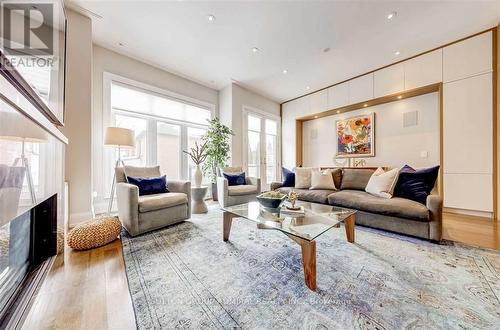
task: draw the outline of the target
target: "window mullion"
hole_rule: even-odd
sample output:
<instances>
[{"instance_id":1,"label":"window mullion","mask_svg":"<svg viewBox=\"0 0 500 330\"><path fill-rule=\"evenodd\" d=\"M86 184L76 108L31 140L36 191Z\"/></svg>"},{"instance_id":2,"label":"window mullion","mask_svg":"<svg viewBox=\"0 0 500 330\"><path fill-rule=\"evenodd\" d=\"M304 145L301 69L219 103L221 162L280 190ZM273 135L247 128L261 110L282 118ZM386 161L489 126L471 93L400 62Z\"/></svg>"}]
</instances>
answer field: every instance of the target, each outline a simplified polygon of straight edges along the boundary
<instances>
[{"instance_id":1,"label":"window mullion","mask_svg":"<svg viewBox=\"0 0 500 330\"><path fill-rule=\"evenodd\" d=\"M152 119L148 119L147 134L147 144L148 148L147 153L148 157L147 158L147 162L148 166L153 166L157 164L158 163L157 146L158 141L157 130L157 121Z\"/></svg>"},{"instance_id":2,"label":"window mullion","mask_svg":"<svg viewBox=\"0 0 500 330\"><path fill-rule=\"evenodd\" d=\"M185 125L181 125L181 147L179 151L180 153L180 173L181 179L185 180L189 180L188 175L188 155L181 151L186 150L187 150L188 146L187 130L187 126Z\"/></svg>"}]
</instances>

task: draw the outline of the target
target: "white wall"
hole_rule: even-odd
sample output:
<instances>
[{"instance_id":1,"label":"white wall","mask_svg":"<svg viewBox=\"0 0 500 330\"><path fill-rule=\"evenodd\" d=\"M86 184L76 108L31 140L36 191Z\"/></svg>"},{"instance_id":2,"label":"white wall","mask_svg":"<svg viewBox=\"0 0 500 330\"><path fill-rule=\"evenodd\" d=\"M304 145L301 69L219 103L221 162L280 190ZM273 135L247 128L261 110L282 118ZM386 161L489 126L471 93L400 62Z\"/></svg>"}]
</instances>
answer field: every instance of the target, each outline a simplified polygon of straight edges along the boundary
<instances>
[{"instance_id":1,"label":"white wall","mask_svg":"<svg viewBox=\"0 0 500 330\"><path fill-rule=\"evenodd\" d=\"M69 223L72 224L90 219L92 215L92 166L91 127L92 83L92 27L90 19L71 10L67 10L67 43L66 56L67 66L66 70L65 119L65 126L61 129L69 140L65 155L65 180L69 182Z\"/></svg>"},{"instance_id":2,"label":"white wall","mask_svg":"<svg viewBox=\"0 0 500 330\"><path fill-rule=\"evenodd\" d=\"M241 166L243 162L242 151L242 138L244 133L242 130L242 115L244 106L251 107L276 116L280 116L280 107L279 103L273 101L256 93L246 89L234 83L220 91L219 98L220 107L219 110L219 115L222 123L230 127L233 131L235 135L232 137L231 146L231 164L235 166Z\"/></svg>"},{"instance_id":3,"label":"white wall","mask_svg":"<svg viewBox=\"0 0 500 330\"><path fill-rule=\"evenodd\" d=\"M93 106L92 117L93 140L94 190L96 194L94 201L96 208L96 212L101 212L105 210L108 196L104 196L105 189L105 185L111 185L111 182L104 182L105 175L105 171L109 171L108 164L104 164L103 159L103 142L104 130L103 123L104 111L110 111L110 109L103 109L103 73L108 72L168 91L172 92L215 105L215 109L217 109L218 99L218 91L204 86L197 83L160 69L96 45L94 45L93 52Z\"/></svg>"},{"instance_id":4,"label":"white wall","mask_svg":"<svg viewBox=\"0 0 500 330\"><path fill-rule=\"evenodd\" d=\"M330 116L309 121L303 123L303 158L304 166L331 166L337 149L337 142L335 124L336 120L352 117L364 114L375 113L375 157L362 158L367 162L367 166L381 166L400 167L406 164L416 167L432 166L439 164L439 109L437 92L398 101L379 105L341 114ZM403 127L403 113L418 111L418 122L417 126ZM429 154L425 159L421 157L422 150Z\"/></svg>"}]
</instances>

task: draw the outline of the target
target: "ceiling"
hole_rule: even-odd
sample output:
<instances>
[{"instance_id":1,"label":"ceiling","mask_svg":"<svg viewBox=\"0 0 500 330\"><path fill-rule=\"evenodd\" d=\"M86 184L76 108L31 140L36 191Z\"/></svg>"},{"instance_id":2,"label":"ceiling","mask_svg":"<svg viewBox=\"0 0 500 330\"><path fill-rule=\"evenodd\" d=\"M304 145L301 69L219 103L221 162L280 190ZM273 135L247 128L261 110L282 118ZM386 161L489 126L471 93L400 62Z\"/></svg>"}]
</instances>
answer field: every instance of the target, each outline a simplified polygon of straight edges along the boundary
<instances>
[{"instance_id":1,"label":"ceiling","mask_svg":"<svg viewBox=\"0 0 500 330\"><path fill-rule=\"evenodd\" d=\"M73 9L90 11L93 22L93 39L97 44L185 77L215 89L221 89L233 81L276 101L281 102L394 62L497 25L500 18L500 1L396 1L215 1L92 1L76 0L68 3ZM396 17L388 21L387 14L397 12ZM214 22L207 19L210 14L215 16ZM254 54L252 47L256 47L260 50Z\"/></svg>"}]
</instances>

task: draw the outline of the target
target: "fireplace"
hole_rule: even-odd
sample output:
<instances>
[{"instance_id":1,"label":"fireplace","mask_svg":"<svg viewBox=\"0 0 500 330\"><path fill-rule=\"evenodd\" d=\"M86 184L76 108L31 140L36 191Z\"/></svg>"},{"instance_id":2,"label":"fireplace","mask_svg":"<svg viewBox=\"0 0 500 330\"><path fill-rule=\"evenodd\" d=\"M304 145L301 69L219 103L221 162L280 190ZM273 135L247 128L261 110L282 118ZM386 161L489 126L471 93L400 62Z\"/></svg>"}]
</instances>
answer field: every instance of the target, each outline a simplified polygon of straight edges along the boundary
<instances>
[{"instance_id":1,"label":"fireplace","mask_svg":"<svg viewBox=\"0 0 500 330\"><path fill-rule=\"evenodd\" d=\"M57 194L54 194L0 227L0 328L16 328L22 320L23 316L29 305L34 292L49 269L52 258L57 252Z\"/></svg>"}]
</instances>

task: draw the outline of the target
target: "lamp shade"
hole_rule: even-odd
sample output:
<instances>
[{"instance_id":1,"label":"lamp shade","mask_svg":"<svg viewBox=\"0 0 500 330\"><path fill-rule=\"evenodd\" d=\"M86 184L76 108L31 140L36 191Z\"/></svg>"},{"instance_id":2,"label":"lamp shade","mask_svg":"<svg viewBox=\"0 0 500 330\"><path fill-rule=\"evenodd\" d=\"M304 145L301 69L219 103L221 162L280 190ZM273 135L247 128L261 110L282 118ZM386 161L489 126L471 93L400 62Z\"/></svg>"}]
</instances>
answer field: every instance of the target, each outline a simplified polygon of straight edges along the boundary
<instances>
[{"instance_id":1,"label":"lamp shade","mask_svg":"<svg viewBox=\"0 0 500 330\"><path fill-rule=\"evenodd\" d=\"M0 111L0 139L4 140L20 141L36 143L44 143L48 141L49 135L46 131L36 124L19 113L12 112Z\"/></svg>"},{"instance_id":2,"label":"lamp shade","mask_svg":"<svg viewBox=\"0 0 500 330\"><path fill-rule=\"evenodd\" d=\"M110 146L131 147L135 147L135 136L134 131L125 128L115 127L107 127L105 134L104 144Z\"/></svg>"}]
</instances>

